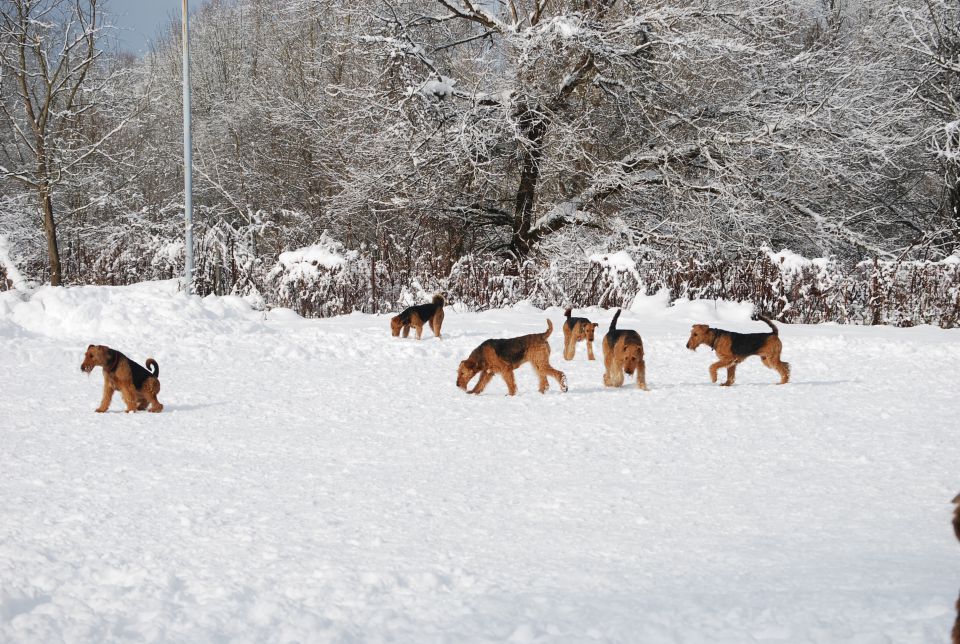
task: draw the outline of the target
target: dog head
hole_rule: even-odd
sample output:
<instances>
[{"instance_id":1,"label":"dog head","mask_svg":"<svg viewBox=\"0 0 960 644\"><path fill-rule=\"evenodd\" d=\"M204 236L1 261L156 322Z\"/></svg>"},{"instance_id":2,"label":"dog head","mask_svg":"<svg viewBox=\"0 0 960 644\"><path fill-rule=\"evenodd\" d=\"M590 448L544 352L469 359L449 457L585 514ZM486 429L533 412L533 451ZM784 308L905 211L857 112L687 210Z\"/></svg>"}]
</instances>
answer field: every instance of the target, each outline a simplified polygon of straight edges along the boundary
<instances>
[{"instance_id":1,"label":"dog head","mask_svg":"<svg viewBox=\"0 0 960 644\"><path fill-rule=\"evenodd\" d=\"M629 375L633 375L637 369L642 359L643 353L641 345L633 343L623 345L622 354L622 362L624 371Z\"/></svg>"},{"instance_id":2,"label":"dog head","mask_svg":"<svg viewBox=\"0 0 960 644\"><path fill-rule=\"evenodd\" d=\"M480 371L480 367L475 360L469 358L462 361L461 362L458 368L456 386L466 391L470 380Z\"/></svg>"},{"instance_id":3,"label":"dog head","mask_svg":"<svg viewBox=\"0 0 960 644\"><path fill-rule=\"evenodd\" d=\"M80 367L82 372L89 374L95 366L105 366L108 362L110 349L102 345L89 345L85 353L84 358Z\"/></svg>"},{"instance_id":4,"label":"dog head","mask_svg":"<svg viewBox=\"0 0 960 644\"><path fill-rule=\"evenodd\" d=\"M713 340L713 334L707 324L696 324L692 326L691 334L687 342L686 347L691 350L695 351L701 344L710 344Z\"/></svg>"},{"instance_id":5,"label":"dog head","mask_svg":"<svg viewBox=\"0 0 960 644\"><path fill-rule=\"evenodd\" d=\"M393 337L397 337L400 335L403 325L399 315L391 318L390 327L391 325L391 333Z\"/></svg>"},{"instance_id":6,"label":"dog head","mask_svg":"<svg viewBox=\"0 0 960 644\"><path fill-rule=\"evenodd\" d=\"M593 342L595 338L595 331L598 326L598 323L591 323L584 324L584 336L588 341Z\"/></svg>"}]
</instances>

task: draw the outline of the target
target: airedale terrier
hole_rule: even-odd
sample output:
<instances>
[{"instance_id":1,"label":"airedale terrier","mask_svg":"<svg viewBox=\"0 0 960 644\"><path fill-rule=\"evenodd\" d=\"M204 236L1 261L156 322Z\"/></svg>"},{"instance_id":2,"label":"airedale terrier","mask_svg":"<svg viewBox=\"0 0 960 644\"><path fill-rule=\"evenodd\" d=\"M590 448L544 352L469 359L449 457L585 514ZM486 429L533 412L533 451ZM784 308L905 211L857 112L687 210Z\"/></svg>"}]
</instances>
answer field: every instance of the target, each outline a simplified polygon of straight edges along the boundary
<instances>
[{"instance_id":1,"label":"airedale terrier","mask_svg":"<svg viewBox=\"0 0 960 644\"><path fill-rule=\"evenodd\" d=\"M960 493L951 501L956 505L953 518L953 526L956 537L960 542ZM960 644L960 598L958 598L956 605L957 617L951 634L952 636L952 644Z\"/></svg>"},{"instance_id":2,"label":"airedale terrier","mask_svg":"<svg viewBox=\"0 0 960 644\"><path fill-rule=\"evenodd\" d=\"M616 325L622 310L618 309L610 323L609 329L603 339L602 346L606 370L603 377L604 385L610 387L619 387L623 385L625 379L624 374L631 375L636 374L636 387L646 391L644 351L641 337L635 330L619 330Z\"/></svg>"},{"instance_id":3,"label":"airedale terrier","mask_svg":"<svg viewBox=\"0 0 960 644\"><path fill-rule=\"evenodd\" d=\"M559 384L561 391L566 392L568 388L565 374L551 366L549 362L550 348L548 341L553 329L552 322L548 319L546 332L505 339L490 339L483 342L459 365L456 384L466 392L469 383L478 372L482 374L474 388L467 393L480 394L494 375L499 373L505 381L511 396L516 395L516 386L513 371L526 362L530 363L539 377L539 390L542 394L549 388L547 376L553 377Z\"/></svg>"},{"instance_id":4,"label":"airedale terrier","mask_svg":"<svg viewBox=\"0 0 960 644\"><path fill-rule=\"evenodd\" d=\"M575 356L576 344L582 340L585 340L587 349L588 360L595 360L593 345L595 330L599 324L590 321L589 319L580 317L572 317L572 308L567 308L565 311L566 320L563 325L562 329L564 336L564 352L563 357L567 360L573 360Z\"/></svg>"},{"instance_id":5,"label":"airedale terrier","mask_svg":"<svg viewBox=\"0 0 960 644\"><path fill-rule=\"evenodd\" d=\"M431 303L409 307L391 319L391 331L393 337L400 336L402 331L402 337L408 338L411 325L416 331L416 340L421 339L424 325L428 324L436 337L441 338L441 328L444 317L443 307L445 303L444 296L435 293Z\"/></svg>"},{"instance_id":6,"label":"airedale terrier","mask_svg":"<svg viewBox=\"0 0 960 644\"><path fill-rule=\"evenodd\" d=\"M102 367L104 378L103 396L100 405L95 411L102 414L109 408L114 392L119 390L126 405L126 413L147 409L151 412L160 412L164 408L157 398L160 388L160 384L158 379L159 369L157 362L151 358L147 359L145 368L118 351L102 345L89 345L80 368L85 373L90 373L96 365Z\"/></svg>"},{"instance_id":7,"label":"airedale terrier","mask_svg":"<svg viewBox=\"0 0 960 644\"><path fill-rule=\"evenodd\" d=\"M727 378L722 386L730 386L734 384L737 365L752 355L758 355L765 366L778 372L781 379L780 384L787 384L790 376L790 364L781 360L782 345L777 327L767 317L759 316L773 331L769 333L755 333L743 334L710 327L704 324L693 325L691 334L686 345L688 349L695 351L699 345L706 344L717 353L718 360L709 367L711 381L716 383L718 369L727 368Z\"/></svg>"}]
</instances>

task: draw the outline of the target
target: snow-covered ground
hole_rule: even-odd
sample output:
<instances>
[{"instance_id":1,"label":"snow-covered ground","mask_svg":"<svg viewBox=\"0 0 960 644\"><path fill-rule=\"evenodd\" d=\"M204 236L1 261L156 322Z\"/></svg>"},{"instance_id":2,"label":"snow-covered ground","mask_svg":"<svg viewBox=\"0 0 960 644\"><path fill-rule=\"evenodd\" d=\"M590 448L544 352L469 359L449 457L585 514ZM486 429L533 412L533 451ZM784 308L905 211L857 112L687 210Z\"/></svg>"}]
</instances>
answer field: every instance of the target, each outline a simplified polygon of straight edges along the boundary
<instances>
[{"instance_id":1,"label":"snow-covered ground","mask_svg":"<svg viewBox=\"0 0 960 644\"><path fill-rule=\"evenodd\" d=\"M784 387L754 358L741 366L734 389L709 384L710 353L683 348L691 322L707 322L742 331L763 331L744 305L695 302L668 309L662 299L649 298L621 317L620 328L638 328L646 343L649 392L602 387L602 361L563 361L559 328L551 338L554 365L568 373L570 392L539 395L531 368L518 371L519 396L510 398L498 377L480 397L467 396L454 386L457 363L484 339L540 331L548 316L559 327L563 313L523 306L479 314L447 309L443 341L390 338L388 316L353 315L327 320L303 320L288 311L255 312L237 298L185 298L167 281L120 288L39 289L30 299L0 293L0 642L178 641L427 642L814 642L945 642L960 579L960 552L949 527L949 501L960 488L960 330L781 326L785 359L793 364L792 382ZM141 362L152 355L160 364L164 413L124 415L118 396L109 414L95 414L102 382L99 368L88 378L78 369L87 343L111 344ZM586 310L605 330L612 311Z\"/></svg>"}]
</instances>

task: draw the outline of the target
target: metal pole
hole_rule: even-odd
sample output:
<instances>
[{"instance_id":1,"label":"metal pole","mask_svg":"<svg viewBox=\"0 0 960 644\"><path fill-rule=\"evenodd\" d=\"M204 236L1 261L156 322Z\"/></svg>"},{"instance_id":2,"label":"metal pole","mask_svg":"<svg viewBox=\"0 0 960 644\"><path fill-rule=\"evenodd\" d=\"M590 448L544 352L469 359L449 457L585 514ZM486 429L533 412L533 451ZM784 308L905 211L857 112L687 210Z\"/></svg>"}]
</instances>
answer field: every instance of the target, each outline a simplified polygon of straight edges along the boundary
<instances>
[{"instance_id":1,"label":"metal pole","mask_svg":"<svg viewBox=\"0 0 960 644\"><path fill-rule=\"evenodd\" d=\"M194 264L193 241L192 181L191 105L189 51L188 0L182 0L182 29L183 103L184 185L185 240L184 290L188 294L192 293L192 284Z\"/></svg>"}]
</instances>

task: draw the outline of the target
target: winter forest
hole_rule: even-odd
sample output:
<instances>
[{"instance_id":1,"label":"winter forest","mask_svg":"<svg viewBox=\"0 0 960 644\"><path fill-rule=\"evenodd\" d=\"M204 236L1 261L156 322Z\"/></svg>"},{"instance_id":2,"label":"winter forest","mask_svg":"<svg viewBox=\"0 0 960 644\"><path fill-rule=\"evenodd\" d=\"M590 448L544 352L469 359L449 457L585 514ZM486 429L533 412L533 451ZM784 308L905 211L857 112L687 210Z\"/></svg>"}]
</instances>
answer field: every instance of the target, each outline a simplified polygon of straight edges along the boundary
<instances>
[{"instance_id":1,"label":"winter forest","mask_svg":"<svg viewBox=\"0 0 960 644\"><path fill-rule=\"evenodd\" d=\"M954 0L333 0L238 0L206 2L191 21L197 292L242 295L262 305L287 305L305 315L390 311L439 289L468 308L483 309L527 299L539 305L620 305L637 293L747 300L785 321L960 325L960 5ZM180 29L172 23L142 58L119 50L104 0L0 0L0 290L23 284L120 284L179 276L184 262Z\"/></svg>"}]
</instances>

